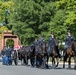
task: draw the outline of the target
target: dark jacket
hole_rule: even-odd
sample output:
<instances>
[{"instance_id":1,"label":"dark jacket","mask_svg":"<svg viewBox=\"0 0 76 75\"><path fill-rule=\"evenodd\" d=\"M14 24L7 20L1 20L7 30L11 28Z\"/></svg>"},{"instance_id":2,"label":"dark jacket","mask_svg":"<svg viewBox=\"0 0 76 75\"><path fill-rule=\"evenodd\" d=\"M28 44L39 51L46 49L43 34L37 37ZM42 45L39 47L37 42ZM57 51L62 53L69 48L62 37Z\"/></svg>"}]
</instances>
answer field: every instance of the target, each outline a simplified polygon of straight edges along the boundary
<instances>
[{"instance_id":1,"label":"dark jacket","mask_svg":"<svg viewBox=\"0 0 76 75\"><path fill-rule=\"evenodd\" d=\"M6 55L7 57L11 57L11 50L9 49L6 50Z\"/></svg>"},{"instance_id":2,"label":"dark jacket","mask_svg":"<svg viewBox=\"0 0 76 75\"><path fill-rule=\"evenodd\" d=\"M74 40L73 36L66 36L65 45L69 46Z\"/></svg>"},{"instance_id":3,"label":"dark jacket","mask_svg":"<svg viewBox=\"0 0 76 75\"><path fill-rule=\"evenodd\" d=\"M6 50L4 48L1 52L1 56L2 54L3 56L6 55Z\"/></svg>"},{"instance_id":4,"label":"dark jacket","mask_svg":"<svg viewBox=\"0 0 76 75\"><path fill-rule=\"evenodd\" d=\"M38 45L38 41L34 41L33 44L34 48L35 47Z\"/></svg>"},{"instance_id":5,"label":"dark jacket","mask_svg":"<svg viewBox=\"0 0 76 75\"><path fill-rule=\"evenodd\" d=\"M48 41L48 51L47 49L48 55L49 55L53 49L53 48L58 47L58 42L56 38L54 37L55 38L50 37Z\"/></svg>"},{"instance_id":6,"label":"dark jacket","mask_svg":"<svg viewBox=\"0 0 76 75\"><path fill-rule=\"evenodd\" d=\"M42 46L43 45L45 41L44 38L41 38L38 42L39 46Z\"/></svg>"},{"instance_id":7,"label":"dark jacket","mask_svg":"<svg viewBox=\"0 0 76 75\"><path fill-rule=\"evenodd\" d=\"M54 47L55 45L55 38L50 37L48 41L48 47Z\"/></svg>"}]
</instances>

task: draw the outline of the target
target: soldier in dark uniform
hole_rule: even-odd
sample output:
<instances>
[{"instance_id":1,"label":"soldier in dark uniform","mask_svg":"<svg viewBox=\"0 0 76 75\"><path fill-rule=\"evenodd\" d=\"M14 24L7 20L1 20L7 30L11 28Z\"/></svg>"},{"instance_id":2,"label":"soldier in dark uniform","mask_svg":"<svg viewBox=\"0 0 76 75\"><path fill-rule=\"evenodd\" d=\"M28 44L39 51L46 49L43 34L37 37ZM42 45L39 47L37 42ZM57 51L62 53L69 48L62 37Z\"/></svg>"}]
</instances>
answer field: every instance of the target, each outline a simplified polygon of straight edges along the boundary
<instances>
[{"instance_id":1,"label":"soldier in dark uniform","mask_svg":"<svg viewBox=\"0 0 76 75\"><path fill-rule=\"evenodd\" d=\"M38 61L37 57L39 45L38 47L38 40L36 35L35 38L35 39L33 43L33 47L35 48L35 60L33 60L34 62L34 66L37 66L38 65Z\"/></svg>"},{"instance_id":2,"label":"soldier in dark uniform","mask_svg":"<svg viewBox=\"0 0 76 75\"><path fill-rule=\"evenodd\" d=\"M52 51L55 46L57 50L57 53L59 56L60 57L58 46L58 42L54 34L54 32L52 32L52 36L49 38L48 43L48 54L51 54L51 50Z\"/></svg>"},{"instance_id":3,"label":"soldier in dark uniform","mask_svg":"<svg viewBox=\"0 0 76 75\"><path fill-rule=\"evenodd\" d=\"M41 37L38 42L39 46L39 52L41 56L40 62L40 66L45 67L45 57L44 59L45 52L44 45L45 47L45 42L44 35L41 35Z\"/></svg>"},{"instance_id":4,"label":"soldier in dark uniform","mask_svg":"<svg viewBox=\"0 0 76 75\"><path fill-rule=\"evenodd\" d=\"M50 53L51 55L51 52L55 45L55 37L53 31L52 34L48 41L48 51L47 49L49 55Z\"/></svg>"},{"instance_id":5,"label":"soldier in dark uniform","mask_svg":"<svg viewBox=\"0 0 76 75\"><path fill-rule=\"evenodd\" d=\"M44 43L45 45L44 35L41 35L41 37L38 41L39 49L39 53L44 53L43 46Z\"/></svg>"},{"instance_id":6,"label":"soldier in dark uniform","mask_svg":"<svg viewBox=\"0 0 76 75\"><path fill-rule=\"evenodd\" d=\"M36 48L38 44L38 40L36 35L35 38L35 39L33 43L33 46Z\"/></svg>"},{"instance_id":7,"label":"soldier in dark uniform","mask_svg":"<svg viewBox=\"0 0 76 75\"><path fill-rule=\"evenodd\" d=\"M44 42L45 42L44 37L44 35L41 35L41 38L40 38L38 43L41 48Z\"/></svg>"},{"instance_id":8,"label":"soldier in dark uniform","mask_svg":"<svg viewBox=\"0 0 76 75\"><path fill-rule=\"evenodd\" d=\"M51 55L52 57L52 51L54 48L57 55L57 59L56 57L57 63L56 68L58 66L59 62L58 57L59 59L60 55L58 47L58 41L55 36L53 31L52 34L48 41L48 49L47 52L49 57Z\"/></svg>"},{"instance_id":9,"label":"soldier in dark uniform","mask_svg":"<svg viewBox=\"0 0 76 75\"><path fill-rule=\"evenodd\" d=\"M68 47L69 47L72 42L74 42L74 39L72 35L71 36L71 32L72 31L68 30L68 35L66 36L64 49L63 55L65 56L66 55L66 51Z\"/></svg>"}]
</instances>

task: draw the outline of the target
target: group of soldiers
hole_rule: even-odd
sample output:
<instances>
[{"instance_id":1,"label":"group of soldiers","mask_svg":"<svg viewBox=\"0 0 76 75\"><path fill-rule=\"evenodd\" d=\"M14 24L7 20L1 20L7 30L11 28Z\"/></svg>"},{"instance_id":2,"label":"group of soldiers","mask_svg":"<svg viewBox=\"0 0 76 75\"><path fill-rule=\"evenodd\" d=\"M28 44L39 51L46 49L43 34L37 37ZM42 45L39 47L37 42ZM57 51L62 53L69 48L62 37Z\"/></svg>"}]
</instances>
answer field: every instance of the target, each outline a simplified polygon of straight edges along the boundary
<instances>
[{"instance_id":1,"label":"group of soldiers","mask_svg":"<svg viewBox=\"0 0 76 75\"><path fill-rule=\"evenodd\" d=\"M54 47L54 46L58 47L58 40L54 34L54 32L52 32L51 35L48 40L48 47L47 52L51 51L49 52L51 52ZM71 34L71 31L69 29L67 32L67 36L65 38L65 44L63 52L63 56L67 55L66 54L66 51L68 47L69 47L72 42L74 42L74 38ZM38 45L42 47L43 43L45 42L44 35L43 36L42 34L41 39L38 40L36 37L35 40L33 43L35 47ZM59 56L60 58L59 49L56 50L58 50L57 53Z\"/></svg>"},{"instance_id":2,"label":"group of soldiers","mask_svg":"<svg viewBox=\"0 0 76 75\"><path fill-rule=\"evenodd\" d=\"M58 41L55 35L54 36L54 32L52 32L50 37L49 38L47 43L48 43L47 51L48 55L49 55L54 47L55 45L58 49ZM68 30L67 35L65 39L65 44L63 53L64 57L66 55L66 51L69 46L74 40L73 35L72 37L71 32L72 31ZM41 35L41 37L38 41L37 36L35 39L33 43L33 45L36 49L38 45L41 49L41 51L43 47L42 47L45 42L44 35ZM9 48L5 47L7 48L3 50L2 51L1 53L4 58L6 56L10 61L11 56L11 52L12 52L10 48L8 47ZM59 49L56 50L58 50L57 53L60 58L60 56ZM14 50L14 56L18 57L17 56L17 54ZM10 63L8 62L7 60L6 64ZM16 58L16 59L17 59L18 58ZM15 62L16 62L16 61L15 60ZM3 62L3 64L4 64L4 63Z\"/></svg>"}]
</instances>

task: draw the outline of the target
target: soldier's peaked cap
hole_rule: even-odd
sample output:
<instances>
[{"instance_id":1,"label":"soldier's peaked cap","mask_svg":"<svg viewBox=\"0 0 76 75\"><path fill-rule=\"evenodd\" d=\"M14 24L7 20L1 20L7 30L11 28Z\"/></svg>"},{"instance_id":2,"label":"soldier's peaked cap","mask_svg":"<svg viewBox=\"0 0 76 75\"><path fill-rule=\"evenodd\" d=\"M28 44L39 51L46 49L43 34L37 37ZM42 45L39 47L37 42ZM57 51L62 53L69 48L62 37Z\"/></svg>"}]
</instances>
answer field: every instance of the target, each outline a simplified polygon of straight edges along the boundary
<instances>
[{"instance_id":1,"label":"soldier's peaked cap","mask_svg":"<svg viewBox=\"0 0 76 75\"><path fill-rule=\"evenodd\" d=\"M71 33L71 30L66 31L69 32Z\"/></svg>"}]
</instances>

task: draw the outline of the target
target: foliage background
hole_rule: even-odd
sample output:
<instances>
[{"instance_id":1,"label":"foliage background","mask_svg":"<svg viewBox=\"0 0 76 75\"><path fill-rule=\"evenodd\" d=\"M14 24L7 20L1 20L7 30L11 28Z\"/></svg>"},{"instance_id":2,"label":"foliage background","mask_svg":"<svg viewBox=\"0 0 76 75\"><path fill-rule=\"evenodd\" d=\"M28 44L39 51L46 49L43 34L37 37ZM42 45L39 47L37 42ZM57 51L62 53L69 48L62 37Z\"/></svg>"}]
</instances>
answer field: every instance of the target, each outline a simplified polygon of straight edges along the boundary
<instances>
[{"instance_id":1,"label":"foliage background","mask_svg":"<svg viewBox=\"0 0 76 75\"><path fill-rule=\"evenodd\" d=\"M12 29L13 33L18 35L18 36L21 41L22 45L26 45L31 44L34 40L36 35L39 39L41 35L44 34L45 36L46 41L48 41L48 39L51 35L52 30L55 34L55 35L59 41L60 43L61 39L63 42L65 39L66 33L67 35L67 30L69 30L70 29L75 39L76 37L76 0L0 0L0 23L2 28L5 25L5 27L8 29ZM11 13L6 13L6 10L10 10L9 11L7 11ZM0 31L1 33L1 28ZM5 24L3 24L4 22Z\"/></svg>"}]
</instances>

